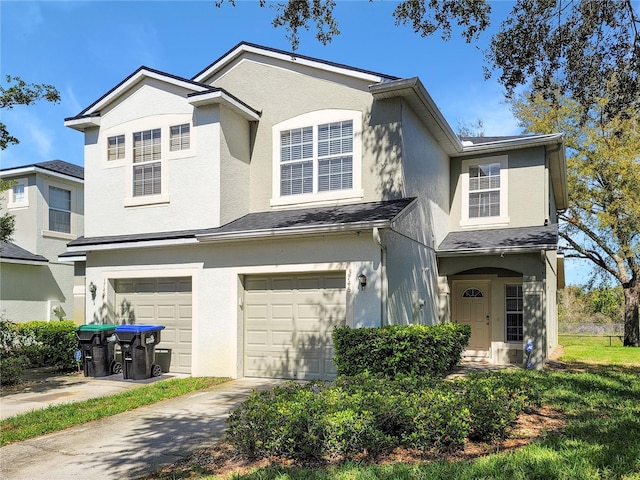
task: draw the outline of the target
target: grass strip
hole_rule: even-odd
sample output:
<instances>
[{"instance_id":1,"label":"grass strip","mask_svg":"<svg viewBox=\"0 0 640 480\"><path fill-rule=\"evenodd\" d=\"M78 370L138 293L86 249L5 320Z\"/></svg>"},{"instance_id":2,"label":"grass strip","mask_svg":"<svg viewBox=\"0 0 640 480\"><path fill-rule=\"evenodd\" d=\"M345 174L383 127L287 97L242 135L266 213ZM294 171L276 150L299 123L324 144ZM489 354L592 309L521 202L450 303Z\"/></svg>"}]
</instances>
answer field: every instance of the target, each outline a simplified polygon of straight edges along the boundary
<instances>
[{"instance_id":1,"label":"grass strip","mask_svg":"<svg viewBox=\"0 0 640 480\"><path fill-rule=\"evenodd\" d=\"M164 380L132 389L118 394L90 399L85 401L53 405L46 408L17 415L6 419L0 422L0 446L19 441L25 440L58 431L88 422L111 416L143 406L153 404L163 400L174 398L191 392L208 388L230 380L226 378L196 377Z\"/></svg>"}]
</instances>

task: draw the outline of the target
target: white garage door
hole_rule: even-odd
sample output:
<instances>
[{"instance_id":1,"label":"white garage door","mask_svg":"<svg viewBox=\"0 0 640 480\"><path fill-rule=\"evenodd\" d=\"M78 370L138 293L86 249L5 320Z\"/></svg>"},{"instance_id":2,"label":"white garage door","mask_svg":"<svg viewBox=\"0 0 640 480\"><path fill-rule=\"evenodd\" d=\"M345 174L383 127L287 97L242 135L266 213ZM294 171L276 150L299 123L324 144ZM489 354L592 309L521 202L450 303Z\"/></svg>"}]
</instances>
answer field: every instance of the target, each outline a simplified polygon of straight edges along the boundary
<instances>
[{"instance_id":1,"label":"white garage door","mask_svg":"<svg viewBox=\"0 0 640 480\"><path fill-rule=\"evenodd\" d=\"M245 278L244 357L244 376L301 379L331 379L336 377L336 369L333 360L334 352L332 338L333 326L344 325L346 308L345 272L333 272L312 275L250 276Z\"/></svg>"},{"instance_id":2,"label":"white garage door","mask_svg":"<svg viewBox=\"0 0 640 480\"><path fill-rule=\"evenodd\" d=\"M117 323L162 325L166 327L161 331L161 341L155 349L171 349L171 357L170 371L180 373L191 373L192 329L192 285L190 277L170 277L168 278L145 278L116 280L114 287L116 292L115 301L116 319Z\"/></svg>"}]
</instances>

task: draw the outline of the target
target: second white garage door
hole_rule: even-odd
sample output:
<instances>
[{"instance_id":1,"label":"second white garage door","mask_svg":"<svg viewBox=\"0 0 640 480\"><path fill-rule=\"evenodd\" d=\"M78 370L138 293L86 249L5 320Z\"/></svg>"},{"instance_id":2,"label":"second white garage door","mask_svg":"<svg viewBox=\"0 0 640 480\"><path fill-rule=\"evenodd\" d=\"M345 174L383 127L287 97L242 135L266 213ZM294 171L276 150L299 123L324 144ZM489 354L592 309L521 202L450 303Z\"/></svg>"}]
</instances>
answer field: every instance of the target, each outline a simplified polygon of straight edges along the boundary
<instances>
[{"instance_id":1,"label":"second white garage door","mask_svg":"<svg viewBox=\"0 0 640 480\"><path fill-rule=\"evenodd\" d=\"M332 272L317 274L270 276L250 276L245 278L244 353L244 375L250 377L261 377L303 379L331 379L336 377L335 365L332 359L334 354L332 332L335 325L344 325L346 312L345 272Z\"/></svg>"},{"instance_id":2,"label":"second white garage door","mask_svg":"<svg viewBox=\"0 0 640 480\"><path fill-rule=\"evenodd\" d=\"M191 373L192 325L192 283L190 277L169 277L167 278L144 278L116 280L114 286L116 292L115 301L115 311L117 323L127 323L161 325L165 326L161 333L161 341L155 349L167 348L172 350L170 371L180 373Z\"/></svg>"}]
</instances>

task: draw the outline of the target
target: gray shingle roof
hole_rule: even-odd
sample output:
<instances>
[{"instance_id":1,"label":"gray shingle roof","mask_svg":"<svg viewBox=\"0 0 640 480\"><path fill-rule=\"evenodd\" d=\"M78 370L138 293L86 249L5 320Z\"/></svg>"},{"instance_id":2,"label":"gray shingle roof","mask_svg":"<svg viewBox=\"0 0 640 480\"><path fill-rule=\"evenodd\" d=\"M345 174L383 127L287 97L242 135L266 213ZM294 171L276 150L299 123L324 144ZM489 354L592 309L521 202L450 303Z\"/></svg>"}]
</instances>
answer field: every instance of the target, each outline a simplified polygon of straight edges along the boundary
<instances>
[{"instance_id":1,"label":"gray shingle roof","mask_svg":"<svg viewBox=\"0 0 640 480\"><path fill-rule=\"evenodd\" d=\"M1 169L1 171L6 172L13 170L34 167L80 179L84 179L84 168L80 166L61 160L53 160L49 161L26 165Z\"/></svg>"},{"instance_id":2,"label":"gray shingle roof","mask_svg":"<svg viewBox=\"0 0 640 480\"><path fill-rule=\"evenodd\" d=\"M72 247L136 242L160 240L195 239L197 235L208 235L236 233L249 231L254 232L256 237L260 237L260 231L267 231L295 227L317 227L321 229L328 226L353 224L363 222L391 221L401 212L414 201L413 197L403 199L336 206L254 213L246 215L221 227L205 229L123 235L96 237L80 237L70 242L68 246Z\"/></svg>"},{"instance_id":3,"label":"gray shingle roof","mask_svg":"<svg viewBox=\"0 0 640 480\"><path fill-rule=\"evenodd\" d=\"M438 252L442 253L447 252L457 253L478 251L520 249L552 249L557 247L558 237L558 224L552 224L547 226L491 229L481 230L473 230L454 232L448 234L438 248Z\"/></svg>"},{"instance_id":4,"label":"gray shingle roof","mask_svg":"<svg viewBox=\"0 0 640 480\"><path fill-rule=\"evenodd\" d=\"M223 234L249 231L274 230L288 228L303 227L345 225L364 222L391 221L415 199L413 198L404 198L402 199L326 207L321 207L293 210L283 210L248 214L221 227L208 230L203 234L214 234L219 233Z\"/></svg>"},{"instance_id":5,"label":"gray shingle roof","mask_svg":"<svg viewBox=\"0 0 640 480\"><path fill-rule=\"evenodd\" d=\"M2 241L4 242L0 242L0 258L10 260L37 262L47 263L48 259L43 256L34 254L10 242L6 242Z\"/></svg>"}]
</instances>

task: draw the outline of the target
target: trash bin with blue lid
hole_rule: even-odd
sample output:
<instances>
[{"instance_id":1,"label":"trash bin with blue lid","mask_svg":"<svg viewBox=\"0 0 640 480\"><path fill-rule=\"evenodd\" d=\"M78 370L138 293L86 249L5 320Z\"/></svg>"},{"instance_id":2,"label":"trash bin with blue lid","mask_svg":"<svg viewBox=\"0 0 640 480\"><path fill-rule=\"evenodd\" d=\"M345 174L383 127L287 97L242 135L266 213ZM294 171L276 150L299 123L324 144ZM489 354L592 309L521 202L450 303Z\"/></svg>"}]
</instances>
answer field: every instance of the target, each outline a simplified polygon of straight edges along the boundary
<instances>
[{"instance_id":1,"label":"trash bin with blue lid","mask_svg":"<svg viewBox=\"0 0 640 480\"><path fill-rule=\"evenodd\" d=\"M79 326L76 330L76 335L78 342L84 369L84 375L88 377L103 377L122 372L122 365L115 358L115 353L116 337L114 333L117 326L109 324L88 324Z\"/></svg>"},{"instance_id":2,"label":"trash bin with blue lid","mask_svg":"<svg viewBox=\"0 0 640 480\"><path fill-rule=\"evenodd\" d=\"M148 325L136 324L134 325L121 325L115 328L115 335L122 351L123 374L123 378L135 380L151 378L162 374L162 367L154 362L155 354L155 346L160 342L161 336L161 330L165 328L163 325Z\"/></svg>"}]
</instances>

